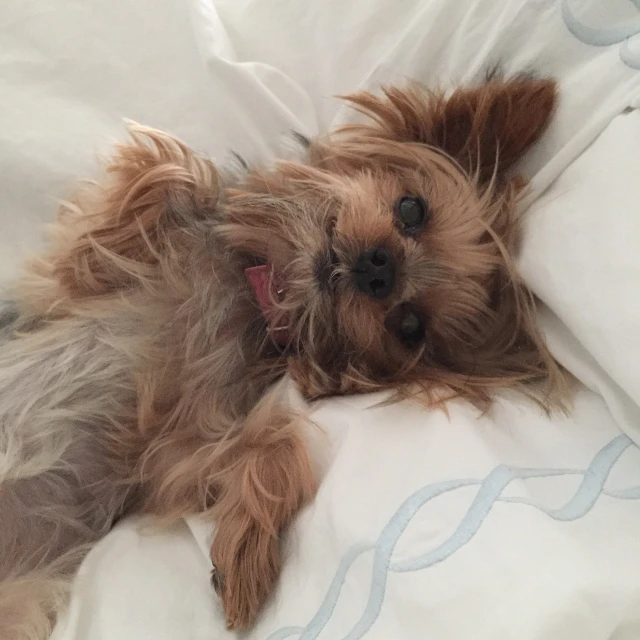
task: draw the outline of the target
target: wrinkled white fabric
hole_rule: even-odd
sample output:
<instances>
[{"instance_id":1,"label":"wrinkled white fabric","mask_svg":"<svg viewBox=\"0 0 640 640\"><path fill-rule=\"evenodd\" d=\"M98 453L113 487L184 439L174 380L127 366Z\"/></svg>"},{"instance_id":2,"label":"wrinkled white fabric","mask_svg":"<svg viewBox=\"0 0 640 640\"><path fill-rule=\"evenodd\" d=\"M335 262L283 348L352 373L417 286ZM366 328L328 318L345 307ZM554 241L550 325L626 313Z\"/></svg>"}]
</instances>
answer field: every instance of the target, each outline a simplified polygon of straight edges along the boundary
<instances>
[{"instance_id":1,"label":"wrinkled white fabric","mask_svg":"<svg viewBox=\"0 0 640 640\"><path fill-rule=\"evenodd\" d=\"M124 136L123 116L177 134L191 145L225 162L233 150L253 161L277 155L292 128L313 135L351 117L331 95L411 78L448 87L478 78L498 62L507 73L529 71L560 78L561 102L555 123L522 166L533 181L521 265L525 277L546 305L541 318L555 355L584 383L570 417L546 416L521 397L505 392L492 413L482 417L463 403L452 403L449 417L404 403L388 407L370 407L379 397L335 399L318 405L313 416L326 432L312 442L324 477L316 501L301 515L288 540L281 586L248 639L402 639L635 640L640 636L640 462L640 391L638 384L640 237L638 224L640 133L639 112L621 113L640 104L640 44L633 35L640 11L627 0L476 0L312 0L138 0L133 4L90 0L5 0L0 10L0 282L10 281L26 253L39 246L42 224L55 214L54 198L65 198L77 180L97 173L97 157ZM211 524L194 520L169 532L149 534L135 520L123 523L88 557L77 583L72 607L55 632L55 640L206 640L230 638L208 581Z\"/></svg>"}]
</instances>

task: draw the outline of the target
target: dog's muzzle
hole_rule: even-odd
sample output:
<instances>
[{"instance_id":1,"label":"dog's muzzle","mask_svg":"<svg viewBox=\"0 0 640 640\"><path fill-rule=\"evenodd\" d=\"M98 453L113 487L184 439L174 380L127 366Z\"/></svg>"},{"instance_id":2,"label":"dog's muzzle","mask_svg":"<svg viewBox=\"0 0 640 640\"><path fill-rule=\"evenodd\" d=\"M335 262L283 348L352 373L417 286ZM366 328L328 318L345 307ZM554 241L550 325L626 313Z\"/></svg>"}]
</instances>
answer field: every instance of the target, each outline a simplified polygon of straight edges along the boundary
<instances>
[{"instance_id":1,"label":"dog's muzzle","mask_svg":"<svg viewBox=\"0 0 640 640\"><path fill-rule=\"evenodd\" d=\"M378 299L386 298L393 290L396 279L396 266L391 252L383 247L375 247L362 253L358 258L352 270L354 281L359 290L369 296Z\"/></svg>"}]
</instances>

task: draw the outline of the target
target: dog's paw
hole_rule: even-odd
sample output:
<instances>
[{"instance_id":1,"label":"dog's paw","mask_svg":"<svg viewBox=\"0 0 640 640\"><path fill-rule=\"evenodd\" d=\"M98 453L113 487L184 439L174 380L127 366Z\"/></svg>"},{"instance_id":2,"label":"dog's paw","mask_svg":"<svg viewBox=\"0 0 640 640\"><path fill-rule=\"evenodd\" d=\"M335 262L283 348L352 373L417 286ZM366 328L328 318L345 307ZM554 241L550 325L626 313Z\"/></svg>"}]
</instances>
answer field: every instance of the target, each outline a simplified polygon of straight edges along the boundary
<instances>
[{"instance_id":1,"label":"dog's paw","mask_svg":"<svg viewBox=\"0 0 640 640\"><path fill-rule=\"evenodd\" d=\"M225 612L227 629L245 629L252 626L259 612L272 591L280 571L280 542L271 532L264 529L257 523L250 524L246 518L243 523L235 519L231 522L221 523L211 549L211 555L213 566L211 577L212 584L221 600Z\"/></svg>"},{"instance_id":2,"label":"dog's paw","mask_svg":"<svg viewBox=\"0 0 640 640\"><path fill-rule=\"evenodd\" d=\"M211 550L211 558L216 569L214 578L226 614L227 626L231 629L242 629L252 625L264 604L275 588L281 567L281 539L299 510L314 494L316 485L315 476L305 443L300 434L298 418L274 409L272 401L266 401L266 406L259 405L247 419L242 439L238 443L236 456L225 471L219 474L220 492L211 514L218 524Z\"/></svg>"}]
</instances>

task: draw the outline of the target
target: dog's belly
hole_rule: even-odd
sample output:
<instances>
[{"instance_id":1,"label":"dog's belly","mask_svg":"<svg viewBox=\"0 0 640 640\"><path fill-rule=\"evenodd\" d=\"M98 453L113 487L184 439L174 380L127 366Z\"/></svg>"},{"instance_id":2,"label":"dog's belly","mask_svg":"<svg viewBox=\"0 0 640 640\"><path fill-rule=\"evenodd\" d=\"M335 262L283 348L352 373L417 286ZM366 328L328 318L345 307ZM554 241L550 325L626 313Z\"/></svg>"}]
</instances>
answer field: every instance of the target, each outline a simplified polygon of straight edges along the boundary
<instances>
[{"instance_id":1,"label":"dog's belly","mask_svg":"<svg viewBox=\"0 0 640 640\"><path fill-rule=\"evenodd\" d=\"M121 476L122 470L112 465L107 454L107 444L112 428L130 423L135 407L130 361L101 334L101 327L86 321L69 321L40 326L19 336L14 331L0 346L0 580L12 575L26 572L58 558L82 544L90 543L104 534L121 512L128 495L128 487Z\"/></svg>"},{"instance_id":2,"label":"dog's belly","mask_svg":"<svg viewBox=\"0 0 640 640\"><path fill-rule=\"evenodd\" d=\"M16 303L10 300L4 300L0 299L0 343L4 342L9 339L13 327L19 318L19 312Z\"/></svg>"},{"instance_id":3,"label":"dog's belly","mask_svg":"<svg viewBox=\"0 0 640 640\"><path fill-rule=\"evenodd\" d=\"M69 553L59 569L73 570L85 553L78 548L93 543L106 533L121 510L127 493L115 482L104 462L104 457L94 443L82 438L72 444L58 462L59 468L46 470L28 477L3 481L0 485L0 581L38 569L59 560Z\"/></svg>"}]
</instances>

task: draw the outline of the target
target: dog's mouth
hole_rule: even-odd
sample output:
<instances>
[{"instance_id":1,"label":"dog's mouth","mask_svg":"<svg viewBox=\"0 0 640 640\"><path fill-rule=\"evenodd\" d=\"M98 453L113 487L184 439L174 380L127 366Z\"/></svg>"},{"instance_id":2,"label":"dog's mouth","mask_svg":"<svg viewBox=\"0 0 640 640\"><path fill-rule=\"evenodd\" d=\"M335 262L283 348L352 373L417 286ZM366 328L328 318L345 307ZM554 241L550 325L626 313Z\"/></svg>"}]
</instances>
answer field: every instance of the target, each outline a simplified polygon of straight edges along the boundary
<instances>
[{"instance_id":1,"label":"dog's mouth","mask_svg":"<svg viewBox=\"0 0 640 640\"><path fill-rule=\"evenodd\" d=\"M283 299L284 289L284 281L281 274L277 273L273 266L266 264L245 268L245 275L255 294L258 305L267 324L270 337L276 346L283 349L289 344L289 322L287 316L276 308L276 304Z\"/></svg>"}]
</instances>

